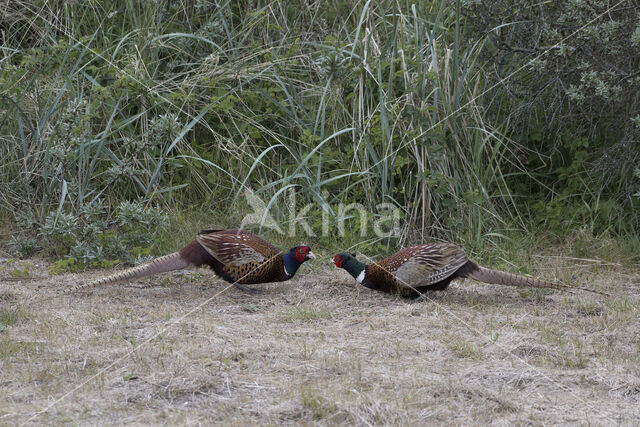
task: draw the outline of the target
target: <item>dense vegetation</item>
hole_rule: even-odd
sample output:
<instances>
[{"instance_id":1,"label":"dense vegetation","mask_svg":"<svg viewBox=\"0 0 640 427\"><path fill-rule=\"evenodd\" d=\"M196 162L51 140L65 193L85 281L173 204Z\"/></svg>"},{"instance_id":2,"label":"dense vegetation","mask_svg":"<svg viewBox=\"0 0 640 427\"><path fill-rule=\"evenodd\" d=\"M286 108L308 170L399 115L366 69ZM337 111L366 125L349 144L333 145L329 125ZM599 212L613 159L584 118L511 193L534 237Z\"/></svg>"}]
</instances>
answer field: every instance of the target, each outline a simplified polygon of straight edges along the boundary
<instances>
[{"instance_id":1,"label":"dense vegetation","mask_svg":"<svg viewBox=\"0 0 640 427\"><path fill-rule=\"evenodd\" d=\"M149 254L150 231L165 223L166 213L179 222L193 210L235 222L242 218L245 188L251 188L283 223L289 218L289 190L295 189L297 206L314 202L308 221L318 230L323 212L336 222L338 202L362 204L375 218L380 203L392 203L402 209L402 238L389 241L367 236L366 243L379 247L441 236L472 245L516 231L545 229L563 235L572 230L637 238L640 202L640 9L638 1L603 1L535 2L522 0L480 1L224 1L188 0L180 1L93 0L89 2L15 0L4 5L1 18L0 119L0 208L6 229L17 230L10 243L14 251L25 256L41 248L48 254L90 264L110 259L128 260Z\"/></svg>"}]
</instances>

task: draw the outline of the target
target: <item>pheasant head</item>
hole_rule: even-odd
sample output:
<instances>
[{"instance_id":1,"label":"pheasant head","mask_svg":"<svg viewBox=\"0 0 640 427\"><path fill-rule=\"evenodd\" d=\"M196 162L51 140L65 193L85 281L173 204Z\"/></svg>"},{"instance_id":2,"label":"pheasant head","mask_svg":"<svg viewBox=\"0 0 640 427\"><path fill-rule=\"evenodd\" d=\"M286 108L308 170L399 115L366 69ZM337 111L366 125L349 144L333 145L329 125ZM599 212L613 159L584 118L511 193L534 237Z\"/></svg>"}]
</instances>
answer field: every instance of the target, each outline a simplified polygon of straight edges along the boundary
<instances>
[{"instance_id":1,"label":"pheasant head","mask_svg":"<svg viewBox=\"0 0 640 427\"><path fill-rule=\"evenodd\" d=\"M290 249L287 253L282 254L283 264L286 274L291 277L295 274L300 266L305 262L311 259L315 258L315 254L312 253L310 247L306 245L300 245Z\"/></svg>"},{"instance_id":2,"label":"pheasant head","mask_svg":"<svg viewBox=\"0 0 640 427\"><path fill-rule=\"evenodd\" d=\"M366 273L366 265L356 259L356 253L349 253L343 252L335 255L333 260L336 266L336 267L344 269L360 283L363 281Z\"/></svg>"}]
</instances>

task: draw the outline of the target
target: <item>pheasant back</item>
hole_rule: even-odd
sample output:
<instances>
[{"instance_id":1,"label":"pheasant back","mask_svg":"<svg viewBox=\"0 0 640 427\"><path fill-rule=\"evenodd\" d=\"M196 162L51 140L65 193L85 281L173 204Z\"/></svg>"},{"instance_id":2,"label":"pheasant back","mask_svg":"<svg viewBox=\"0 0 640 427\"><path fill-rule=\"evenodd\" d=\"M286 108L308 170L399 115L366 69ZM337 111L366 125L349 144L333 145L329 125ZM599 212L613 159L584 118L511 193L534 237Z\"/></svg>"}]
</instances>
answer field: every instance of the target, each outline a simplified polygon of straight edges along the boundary
<instances>
[{"instance_id":1,"label":"pheasant back","mask_svg":"<svg viewBox=\"0 0 640 427\"><path fill-rule=\"evenodd\" d=\"M416 289L429 290L444 290L453 279L452 274L469 261L461 247L450 243L433 243L435 244L417 245L406 248L388 257L367 266L364 285L378 290L410 296L415 296Z\"/></svg>"},{"instance_id":2,"label":"pheasant back","mask_svg":"<svg viewBox=\"0 0 640 427\"><path fill-rule=\"evenodd\" d=\"M280 250L269 242L250 232L239 230L222 230L214 231L209 230L201 232L196 238L196 242L211 256L207 263L217 274L225 280L232 283L253 284L281 281L287 279L282 256Z\"/></svg>"}]
</instances>

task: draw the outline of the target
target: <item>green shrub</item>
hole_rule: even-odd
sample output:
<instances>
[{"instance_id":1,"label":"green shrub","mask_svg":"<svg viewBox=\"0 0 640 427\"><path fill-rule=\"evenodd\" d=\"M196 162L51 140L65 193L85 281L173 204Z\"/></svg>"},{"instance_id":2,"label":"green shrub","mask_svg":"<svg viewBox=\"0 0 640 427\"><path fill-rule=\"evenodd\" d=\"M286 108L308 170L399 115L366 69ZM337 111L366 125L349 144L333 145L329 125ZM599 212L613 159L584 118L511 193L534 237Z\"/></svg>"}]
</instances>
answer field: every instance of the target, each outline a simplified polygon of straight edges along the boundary
<instances>
[{"instance_id":1,"label":"green shrub","mask_svg":"<svg viewBox=\"0 0 640 427\"><path fill-rule=\"evenodd\" d=\"M637 148L640 132L635 118L640 107L639 88L640 46L638 40L640 16L627 2L614 4L604 1L545 2L533 7L527 0L500 0L493 2L464 2L463 10L472 37L487 36L487 48L483 52L484 60L497 66L486 69L490 85L499 85L492 93L497 101L489 116L507 119L512 127L508 135L523 142L527 149L520 157L537 174L517 177L518 183L509 182L513 188L520 187L525 208L533 205L537 218L558 225L554 206L546 210L551 216L541 216L540 204L553 199L552 203L564 205L564 217L572 217L576 208L582 210L573 221L565 221L557 231L562 232L566 226L579 228L583 222L593 223L595 216L609 216L594 226L600 232L612 228L615 232L636 234L640 228L639 203L631 196L636 188L631 174L640 162L640 152Z\"/></svg>"},{"instance_id":2,"label":"green shrub","mask_svg":"<svg viewBox=\"0 0 640 427\"><path fill-rule=\"evenodd\" d=\"M13 217L25 239L40 231L40 247L53 256L71 256L84 266L103 259L129 261L134 247L142 260L151 246L150 230L164 223L160 214L147 211L149 204L166 208L209 210L228 217L242 209L241 198L248 187L266 202L275 218L285 223L289 211L311 202L337 220L336 204L360 203L372 215L380 203L392 203L403 211L402 237L383 242L366 239L360 247L381 251L413 241L444 237L477 247L501 237L507 228L590 226L596 232L613 228L616 233L637 234L640 202L632 175L639 162L638 96L638 16L605 2L545 2L534 8L525 0L467 1L288 2L277 15L267 13L272 3L259 1L248 7L229 1L145 2L95 0L92 9L77 1L40 13L19 0L8 3L0 22L6 30L0 66L0 139L0 212ZM292 208L283 198L291 188L299 195ZM17 254L31 252L28 244L12 243Z\"/></svg>"},{"instance_id":3,"label":"green shrub","mask_svg":"<svg viewBox=\"0 0 640 427\"><path fill-rule=\"evenodd\" d=\"M37 243L35 239L27 237L17 236L13 235L9 241L8 245L11 251L17 256L21 258L27 258L35 254L38 249Z\"/></svg>"},{"instance_id":4,"label":"green shrub","mask_svg":"<svg viewBox=\"0 0 640 427\"><path fill-rule=\"evenodd\" d=\"M52 273L71 272L88 267L109 267L118 263L135 264L150 260L155 233L162 232L166 227L167 217L160 209L152 206L146 206L141 202L122 202L116 210L115 218L110 221L103 205L99 201L83 208L79 217L68 214L50 214L40 233L48 242L48 246L55 256L64 258L53 264L51 268Z\"/></svg>"}]
</instances>

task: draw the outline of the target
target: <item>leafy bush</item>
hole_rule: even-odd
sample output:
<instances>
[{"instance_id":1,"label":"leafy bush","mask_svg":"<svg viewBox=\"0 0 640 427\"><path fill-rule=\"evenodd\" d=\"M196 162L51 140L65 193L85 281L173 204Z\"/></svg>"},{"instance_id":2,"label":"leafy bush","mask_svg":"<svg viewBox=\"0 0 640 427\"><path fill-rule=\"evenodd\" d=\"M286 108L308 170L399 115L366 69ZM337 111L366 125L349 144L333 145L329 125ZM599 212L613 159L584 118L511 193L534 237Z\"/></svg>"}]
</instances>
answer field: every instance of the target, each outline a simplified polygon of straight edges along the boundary
<instances>
[{"instance_id":1,"label":"leafy bush","mask_svg":"<svg viewBox=\"0 0 640 427\"><path fill-rule=\"evenodd\" d=\"M499 86L492 91L497 100L490 116L507 118L512 127L509 135L524 142L531 151L521 153L530 169L539 171L523 191L533 192L534 196L522 200L537 206L550 200L557 206L563 205L563 227L579 227L592 221L594 212L599 211L609 215L593 227L600 231L613 227L616 232L634 232L640 228L640 221L637 214L640 204L631 196L634 190L632 172L640 163L640 126L635 125L640 103L638 95L640 60L640 17L636 6L625 2L587 1L549 2L533 5L527 0L500 0L492 2L465 2L463 9L474 38L486 34L488 46L483 52L484 60L496 65L487 70L490 82ZM554 208L544 209L552 215L541 219L555 222L561 219L553 214ZM527 177L518 177L520 186ZM567 216L573 217L576 221L566 222Z\"/></svg>"},{"instance_id":2,"label":"leafy bush","mask_svg":"<svg viewBox=\"0 0 640 427\"><path fill-rule=\"evenodd\" d=\"M27 258L35 254L38 248L37 245L36 240L32 238L19 236L12 236L8 243L9 248L11 249L14 254L21 258Z\"/></svg>"},{"instance_id":3,"label":"leafy bush","mask_svg":"<svg viewBox=\"0 0 640 427\"><path fill-rule=\"evenodd\" d=\"M136 264L150 260L154 234L165 229L167 218L158 208L146 206L141 202L122 202L116 210L115 219L109 220L106 210L99 200L94 203L84 207L80 216L62 213L58 214L51 211L39 234L47 241L45 246L52 256L65 257L52 265L51 272L77 271L87 267L109 267L117 263Z\"/></svg>"},{"instance_id":4,"label":"leafy bush","mask_svg":"<svg viewBox=\"0 0 640 427\"><path fill-rule=\"evenodd\" d=\"M380 203L392 203L404 211L402 238L384 243L387 247L439 236L475 245L500 236L504 229L537 226L578 228L588 224L595 232L610 228L607 216L616 218L615 232L637 233L639 203L630 173L638 164L638 73L638 18L620 4L608 13L606 2L547 2L533 8L525 1L310 2L299 0L277 4L260 0L249 5L226 1L142 2L95 0L93 9L78 1L37 13L20 0L8 3L0 23L7 30L0 71L0 108L5 112L0 127L0 210L12 215L27 237L35 231L49 239L41 245L53 256L71 256L82 265L134 256L145 257L151 244L147 230L163 222L130 200L143 200L158 206L237 212L247 187L267 202L274 216L283 222L291 208L283 198L292 187L300 194L293 209L312 201L335 220L337 203L359 203L372 213ZM378 252L380 242L366 241Z\"/></svg>"}]
</instances>

